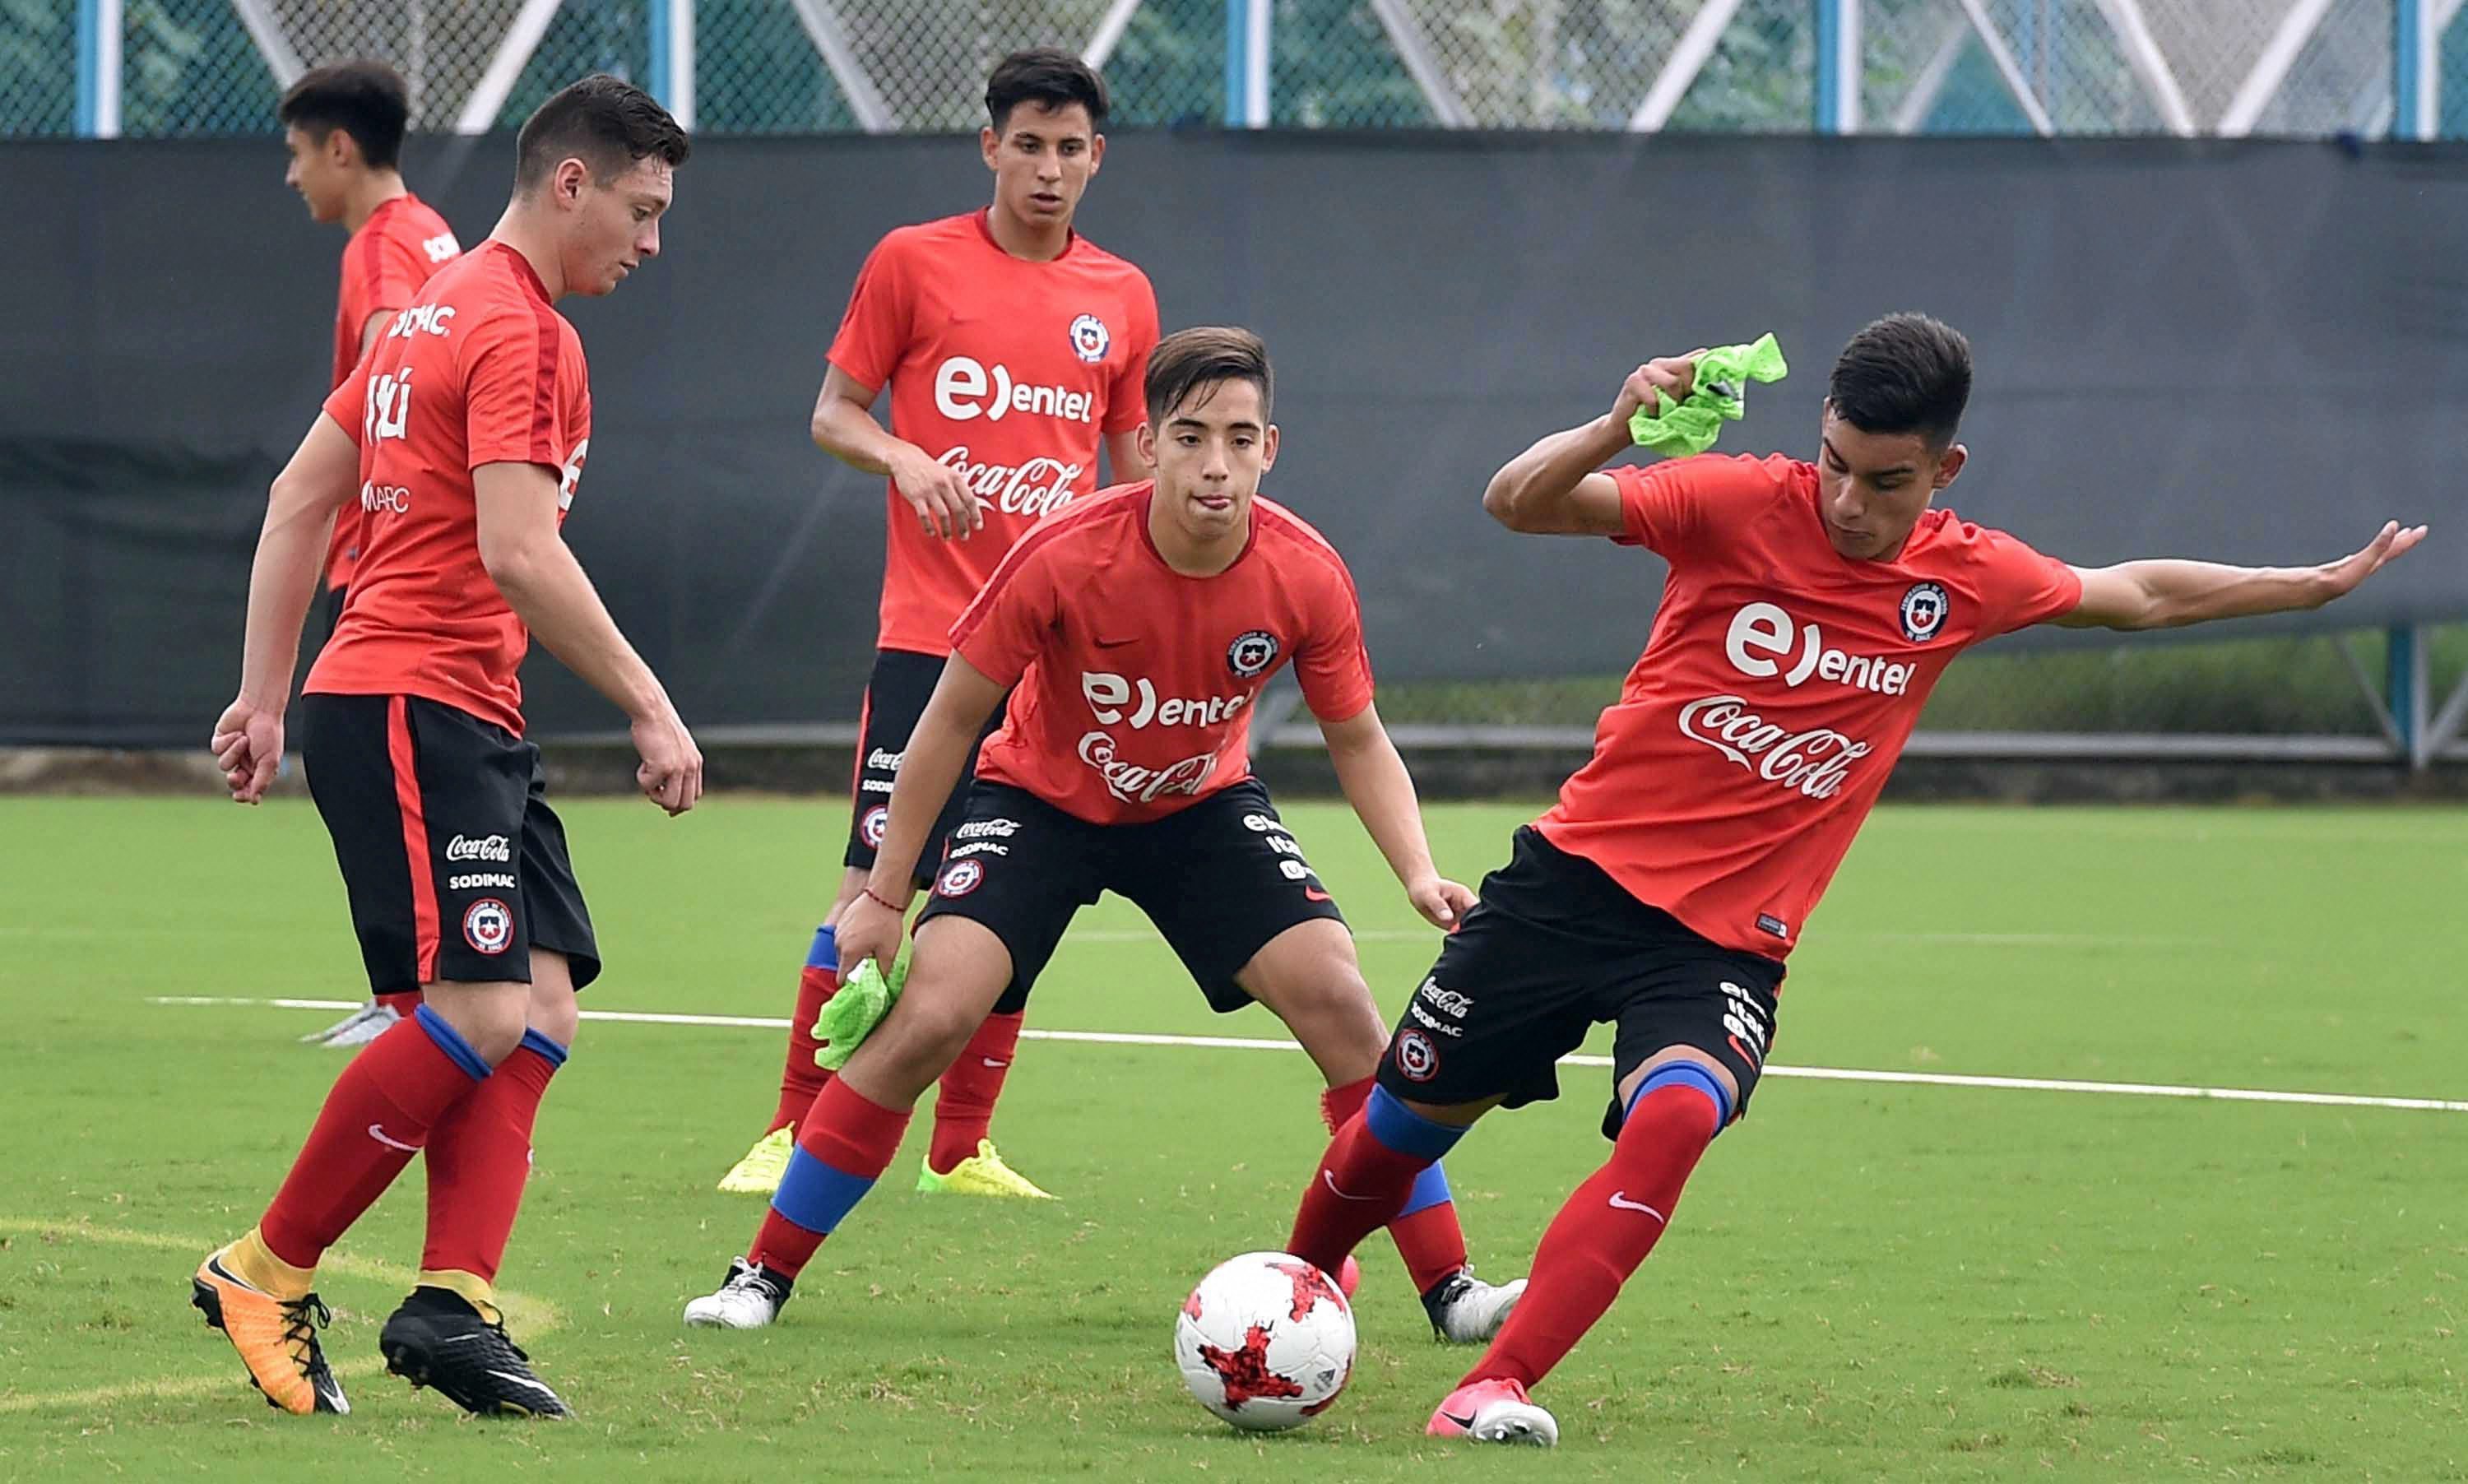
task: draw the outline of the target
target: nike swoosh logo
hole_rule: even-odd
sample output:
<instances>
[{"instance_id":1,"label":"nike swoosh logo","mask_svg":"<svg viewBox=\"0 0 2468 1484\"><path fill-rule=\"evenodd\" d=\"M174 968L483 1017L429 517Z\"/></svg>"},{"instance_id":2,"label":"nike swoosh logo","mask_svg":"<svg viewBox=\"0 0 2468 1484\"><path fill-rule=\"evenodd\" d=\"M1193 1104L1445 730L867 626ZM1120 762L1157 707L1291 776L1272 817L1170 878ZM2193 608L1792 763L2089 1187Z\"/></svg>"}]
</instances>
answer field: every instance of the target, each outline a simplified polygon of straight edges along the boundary
<instances>
[{"instance_id":1,"label":"nike swoosh logo","mask_svg":"<svg viewBox=\"0 0 2468 1484\"><path fill-rule=\"evenodd\" d=\"M985 1058L981 1058L982 1064L987 1068L997 1069L1007 1067L1009 1062Z\"/></svg>"},{"instance_id":2,"label":"nike swoosh logo","mask_svg":"<svg viewBox=\"0 0 2468 1484\"><path fill-rule=\"evenodd\" d=\"M1652 1216L1657 1221L1667 1225L1667 1218L1664 1214L1646 1204L1624 1199L1624 1191L1615 1191L1609 1199L1609 1204L1615 1208L1639 1212Z\"/></svg>"},{"instance_id":3,"label":"nike swoosh logo","mask_svg":"<svg viewBox=\"0 0 2468 1484\"><path fill-rule=\"evenodd\" d=\"M372 1122L367 1130L371 1137L382 1144L396 1150L410 1153L419 1153L421 1146L399 1141L386 1134L379 1124Z\"/></svg>"},{"instance_id":4,"label":"nike swoosh logo","mask_svg":"<svg viewBox=\"0 0 2468 1484\"><path fill-rule=\"evenodd\" d=\"M1095 637L1094 642L1098 648L1115 648L1136 642L1137 635L1116 638Z\"/></svg>"},{"instance_id":5,"label":"nike swoosh logo","mask_svg":"<svg viewBox=\"0 0 2468 1484\"><path fill-rule=\"evenodd\" d=\"M1330 902L1334 899L1330 894L1319 888L1307 885L1303 893L1307 901L1316 902Z\"/></svg>"},{"instance_id":6,"label":"nike swoosh logo","mask_svg":"<svg viewBox=\"0 0 2468 1484\"><path fill-rule=\"evenodd\" d=\"M1442 1409L1439 1414L1443 1419L1459 1427L1470 1430L1474 1425L1474 1419L1472 1415L1462 1417L1449 1413Z\"/></svg>"},{"instance_id":7,"label":"nike swoosh logo","mask_svg":"<svg viewBox=\"0 0 2468 1484\"><path fill-rule=\"evenodd\" d=\"M1340 1199L1355 1202L1367 1201L1377 1198L1370 1196L1356 1196L1347 1194L1337 1187L1334 1180L1333 1172L1323 1169L1323 1178L1329 1190Z\"/></svg>"}]
</instances>

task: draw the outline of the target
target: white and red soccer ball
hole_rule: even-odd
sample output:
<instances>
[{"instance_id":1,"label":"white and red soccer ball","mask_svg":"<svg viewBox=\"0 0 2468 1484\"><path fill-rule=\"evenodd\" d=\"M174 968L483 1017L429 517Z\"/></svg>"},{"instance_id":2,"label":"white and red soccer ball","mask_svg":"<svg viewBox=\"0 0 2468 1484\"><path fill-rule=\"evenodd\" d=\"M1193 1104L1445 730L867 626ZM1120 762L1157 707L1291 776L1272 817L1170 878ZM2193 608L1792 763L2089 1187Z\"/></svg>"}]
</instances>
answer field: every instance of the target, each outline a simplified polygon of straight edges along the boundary
<instances>
[{"instance_id":1,"label":"white and red soccer ball","mask_svg":"<svg viewBox=\"0 0 2468 1484\"><path fill-rule=\"evenodd\" d=\"M1358 1340L1348 1299L1332 1277L1307 1262L1283 1252L1262 1251L1232 1258L1206 1274L1185 1301L1176 1326L1175 1357L1187 1386L1203 1406L1231 1425L1250 1430L1281 1430L1300 1426L1331 1405L1349 1380Z\"/></svg>"}]
</instances>

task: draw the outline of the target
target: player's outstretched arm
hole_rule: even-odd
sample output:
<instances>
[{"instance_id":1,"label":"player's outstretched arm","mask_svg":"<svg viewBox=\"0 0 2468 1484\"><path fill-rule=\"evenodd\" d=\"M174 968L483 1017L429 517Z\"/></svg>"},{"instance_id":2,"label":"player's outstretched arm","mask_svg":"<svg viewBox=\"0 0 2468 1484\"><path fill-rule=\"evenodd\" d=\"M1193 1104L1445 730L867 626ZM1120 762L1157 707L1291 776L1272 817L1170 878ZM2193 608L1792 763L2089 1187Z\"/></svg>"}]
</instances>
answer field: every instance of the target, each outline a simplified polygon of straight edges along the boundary
<instances>
[{"instance_id":1,"label":"player's outstretched arm","mask_svg":"<svg viewBox=\"0 0 2468 1484\"><path fill-rule=\"evenodd\" d=\"M1682 400L1694 386L1694 353L1688 356L1658 358L1636 368L1625 380L1610 413L1541 440L1496 471L1483 495L1484 510L1507 528L1523 534L1617 537L1626 530L1618 489L1601 468L1633 445L1630 418L1657 390Z\"/></svg>"},{"instance_id":2,"label":"player's outstretched arm","mask_svg":"<svg viewBox=\"0 0 2468 1484\"><path fill-rule=\"evenodd\" d=\"M278 772L284 745L283 723L298 655L299 639L337 511L350 499L358 483L359 449L347 430L322 412L270 488L267 511L253 562L247 609L242 675L238 696L215 726L211 743L236 802L259 803Z\"/></svg>"},{"instance_id":3,"label":"player's outstretched arm","mask_svg":"<svg viewBox=\"0 0 2468 1484\"><path fill-rule=\"evenodd\" d=\"M702 790L702 758L662 685L623 635L559 531L560 482L544 465L499 461L473 470L479 551L483 564L513 609L541 644L627 715L641 761L637 778L646 794L674 816L693 808Z\"/></svg>"},{"instance_id":4,"label":"player's outstretched arm","mask_svg":"<svg viewBox=\"0 0 2468 1484\"><path fill-rule=\"evenodd\" d=\"M815 445L852 467L865 472L889 475L897 491L910 504L926 535L965 538L983 526L983 511L959 470L936 461L917 445L894 435L876 421L871 410L880 389L864 385L836 365L831 365L809 424Z\"/></svg>"},{"instance_id":5,"label":"player's outstretched arm","mask_svg":"<svg viewBox=\"0 0 2468 1484\"><path fill-rule=\"evenodd\" d=\"M852 969L862 959L872 957L886 972L897 956L903 912L914 893L917 865L935 822L958 783L970 749L1005 696L1005 689L954 651L909 737L889 802L884 831L864 894L843 910L834 931L843 966Z\"/></svg>"},{"instance_id":6,"label":"player's outstretched arm","mask_svg":"<svg viewBox=\"0 0 2468 1484\"><path fill-rule=\"evenodd\" d=\"M2175 559L2134 560L2103 568L2074 568L2083 582L2083 598L2074 609L2050 621L2061 627L2132 630L2172 628L2222 619L2318 608L2351 591L2381 567L2414 547L2426 536L2426 526L2404 528L2388 521L2365 547L2344 558L2314 567L2260 568Z\"/></svg>"},{"instance_id":7,"label":"player's outstretched arm","mask_svg":"<svg viewBox=\"0 0 2468 1484\"><path fill-rule=\"evenodd\" d=\"M1469 887L1439 876L1432 861L1414 783L1371 703L1353 718L1338 722L1321 721L1321 730L1343 792L1417 909L1436 926L1451 930L1476 899Z\"/></svg>"}]
</instances>

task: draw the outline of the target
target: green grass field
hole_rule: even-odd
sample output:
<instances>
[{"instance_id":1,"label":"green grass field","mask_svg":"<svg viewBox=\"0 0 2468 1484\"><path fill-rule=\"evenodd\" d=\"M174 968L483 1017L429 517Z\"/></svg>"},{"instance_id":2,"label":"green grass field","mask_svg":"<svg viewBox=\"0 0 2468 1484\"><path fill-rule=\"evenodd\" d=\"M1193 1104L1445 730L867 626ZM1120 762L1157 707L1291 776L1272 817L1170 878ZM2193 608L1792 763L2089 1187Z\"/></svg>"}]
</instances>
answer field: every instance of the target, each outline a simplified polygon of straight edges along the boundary
<instances>
[{"instance_id":1,"label":"green grass field","mask_svg":"<svg viewBox=\"0 0 2468 1484\"><path fill-rule=\"evenodd\" d=\"M1290 1479L2468 1478L2468 1114L1773 1078L1701 1169L1668 1242L1541 1395L1565 1427L1556 1454L1471 1451L1424 1440L1420 1424L1468 1358L1433 1345L1390 1248L1365 1247L1361 1362L1339 1406L1297 1435L1235 1437L1187 1399L1168 1357L1177 1301L1216 1258L1279 1242L1320 1137L1308 1062L1273 1051L1027 1043L995 1130L1013 1162L1066 1199L1035 1207L910 1194L926 1119L884 1184L810 1269L782 1325L756 1335L688 1334L676 1318L751 1232L760 1202L711 1191L771 1106L782 1038L757 1029L589 1022L541 1117L536 1180L506 1272L518 1337L581 1413L570 1426L479 1425L376 1372L375 1336L419 1253L417 1175L345 1239L323 1281L354 1415L303 1422L268 1411L185 1300L196 1257L256 1218L339 1062L292 1039L332 1013L151 1003L150 995L353 997L358 970L328 847L308 808L156 800L0 800L0 1478ZM1775 1057L1793 1064L2468 1099L2468 997L2461 993L2468 815L2458 810L1889 810L1873 821L1795 958ZM565 810L610 966L587 1008L783 1016L845 816L817 802L724 797L674 823L644 805L580 801ZM1495 1277L1520 1272L1561 1197L1599 1161L1604 1071L1567 1068L1564 1100L1490 1121L1450 1161L1478 1261ZM1082 918L1031 1007L1033 1028L1274 1036L1261 1012L1215 1019L1131 909L1111 900ZM1342 809L1312 804L1290 815L1360 932L1369 978L1393 1011L1433 952ZM1519 806L1436 810L1438 855L1468 880L1500 859Z\"/></svg>"}]
</instances>

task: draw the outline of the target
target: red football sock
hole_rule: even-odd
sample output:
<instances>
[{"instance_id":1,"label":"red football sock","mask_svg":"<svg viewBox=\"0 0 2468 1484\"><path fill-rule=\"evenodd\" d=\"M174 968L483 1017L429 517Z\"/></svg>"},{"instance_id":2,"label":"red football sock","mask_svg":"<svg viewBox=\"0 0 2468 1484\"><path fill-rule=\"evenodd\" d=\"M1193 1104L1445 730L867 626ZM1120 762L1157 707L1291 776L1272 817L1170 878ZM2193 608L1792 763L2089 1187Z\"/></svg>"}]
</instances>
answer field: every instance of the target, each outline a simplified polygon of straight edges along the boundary
<instances>
[{"instance_id":1,"label":"red football sock","mask_svg":"<svg viewBox=\"0 0 2468 1484\"><path fill-rule=\"evenodd\" d=\"M1485 1379L1511 1379L1530 1387L1545 1376L1606 1311L1664 1232L1686 1179L1718 1130L1716 1107L1704 1093L1690 1086L1663 1086L1637 1100L1621 1130L1609 1162L1576 1189L1547 1229L1534 1260L1529 1288L1481 1359L1458 1384Z\"/></svg>"},{"instance_id":2,"label":"red football sock","mask_svg":"<svg viewBox=\"0 0 2468 1484\"><path fill-rule=\"evenodd\" d=\"M766 1132L798 1125L831 1074L818 1066L814 1058L823 1045L811 1033L816 1017L840 986L836 969L809 966L802 970L781 1084L780 1099Z\"/></svg>"},{"instance_id":3,"label":"red football sock","mask_svg":"<svg viewBox=\"0 0 2468 1484\"><path fill-rule=\"evenodd\" d=\"M1431 1161L1387 1148L1370 1135L1365 1118L1358 1111L1337 1130L1303 1196L1286 1249L1331 1274L1338 1273L1345 1259L1367 1235L1392 1221L1409 1199L1415 1179Z\"/></svg>"},{"instance_id":4,"label":"red football sock","mask_svg":"<svg viewBox=\"0 0 2468 1484\"><path fill-rule=\"evenodd\" d=\"M1387 1226L1418 1293L1428 1293L1433 1286L1468 1266L1466 1243L1452 1199L1392 1220ZM1362 1110L1377 1081L1367 1077L1356 1083L1325 1090L1322 1099L1323 1119L1333 1132Z\"/></svg>"},{"instance_id":5,"label":"red football sock","mask_svg":"<svg viewBox=\"0 0 2468 1484\"><path fill-rule=\"evenodd\" d=\"M747 1254L749 1260L792 1279L799 1273L839 1220L879 1178L898 1150L911 1114L875 1104L835 1078L821 1090L800 1127L797 1152ZM784 1213L784 1207L806 1219L802 1222Z\"/></svg>"},{"instance_id":6,"label":"red football sock","mask_svg":"<svg viewBox=\"0 0 2468 1484\"><path fill-rule=\"evenodd\" d=\"M1015 1056L1025 1014L990 1015L950 1067L940 1078L927 1162L937 1174L948 1174L958 1163L976 1154L979 1142L989 1136L992 1116Z\"/></svg>"},{"instance_id":7,"label":"red football sock","mask_svg":"<svg viewBox=\"0 0 2468 1484\"><path fill-rule=\"evenodd\" d=\"M490 1284L497 1274L531 1169L533 1130L537 1108L563 1058L563 1050L542 1038L529 1037L472 1095L454 1105L433 1127L425 1154L427 1184L427 1236L422 1263L423 1271L466 1271Z\"/></svg>"},{"instance_id":8,"label":"red football sock","mask_svg":"<svg viewBox=\"0 0 2468 1484\"><path fill-rule=\"evenodd\" d=\"M361 1049L337 1079L288 1175L258 1226L272 1254L297 1267L313 1268L325 1251L386 1189L425 1143L435 1123L455 1103L470 1094L487 1075L486 1065L458 1035L433 1015L416 1015L395 1024Z\"/></svg>"}]
</instances>

